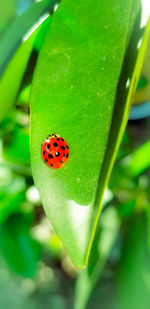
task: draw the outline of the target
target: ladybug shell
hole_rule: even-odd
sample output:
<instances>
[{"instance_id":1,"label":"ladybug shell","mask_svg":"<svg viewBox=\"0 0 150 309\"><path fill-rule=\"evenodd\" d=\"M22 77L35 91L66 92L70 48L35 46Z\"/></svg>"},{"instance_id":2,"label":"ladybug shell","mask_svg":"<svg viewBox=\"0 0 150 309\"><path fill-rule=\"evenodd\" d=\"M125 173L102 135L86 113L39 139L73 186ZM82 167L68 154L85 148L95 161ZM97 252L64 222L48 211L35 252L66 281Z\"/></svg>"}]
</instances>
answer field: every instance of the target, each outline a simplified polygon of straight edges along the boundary
<instances>
[{"instance_id":1,"label":"ladybug shell","mask_svg":"<svg viewBox=\"0 0 150 309\"><path fill-rule=\"evenodd\" d=\"M41 149L42 153L42 157L44 161L49 167L54 169L58 169L64 166L66 163L68 161L70 152L69 147L67 143L63 138L56 134L52 134L47 137L47 139L42 143L42 147Z\"/></svg>"}]
</instances>

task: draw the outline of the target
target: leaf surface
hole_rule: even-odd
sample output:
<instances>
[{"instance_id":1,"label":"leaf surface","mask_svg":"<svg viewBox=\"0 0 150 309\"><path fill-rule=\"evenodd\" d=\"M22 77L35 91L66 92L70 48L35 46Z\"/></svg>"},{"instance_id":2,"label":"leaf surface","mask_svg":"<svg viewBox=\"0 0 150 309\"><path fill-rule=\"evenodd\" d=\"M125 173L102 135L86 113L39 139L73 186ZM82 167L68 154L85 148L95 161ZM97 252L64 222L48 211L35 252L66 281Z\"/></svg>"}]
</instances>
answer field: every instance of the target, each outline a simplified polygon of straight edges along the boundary
<instances>
[{"instance_id":1,"label":"leaf surface","mask_svg":"<svg viewBox=\"0 0 150 309\"><path fill-rule=\"evenodd\" d=\"M62 240L75 265L81 268L87 264L88 255L94 233L99 211L99 202L102 197L108 169L105 173L105 177L100 184L100 176L103 170L103 164L107 147L113 114L119 78L127 46L140 11L140 1L108 1L104 0L95 2L82 0L78 5L74 1L64 0L60 5L52 21L39 57L33 83L31 99L31 153L32 167L35 183L39 190L46 213ZM54 132L61 135L68 143L70 147L70 158L68 162L61 170L50 170L41 159L41 144L48 135ZM139 24L135 26L138 33ZM112 152L109 156L109 161L111 160ZM101 189L101 198L98 193ZM108 168L111 163L107 162Z\"/></svg>"}]
</instances>

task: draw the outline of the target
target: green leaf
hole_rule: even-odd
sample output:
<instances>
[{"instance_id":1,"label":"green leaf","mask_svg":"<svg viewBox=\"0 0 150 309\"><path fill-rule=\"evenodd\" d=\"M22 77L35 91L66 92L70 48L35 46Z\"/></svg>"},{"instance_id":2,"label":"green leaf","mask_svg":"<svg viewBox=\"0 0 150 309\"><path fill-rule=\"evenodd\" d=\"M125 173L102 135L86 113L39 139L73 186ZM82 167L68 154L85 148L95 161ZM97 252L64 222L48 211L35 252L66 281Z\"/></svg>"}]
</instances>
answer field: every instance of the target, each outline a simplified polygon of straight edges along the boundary
<instances>
[{"instance_id":1,"label":"green leaf","mask_svg":"<svg viewBox=\"0 0 150 309\"><path fill-rule=\"evenodd\" d=\"M44 15L45 17L47 16L43 14L48 14L53 12L53 8L55 3L55 1L51 0L43 0L42 2L36 3L29 7L29 8L26 12L21 15L16 19L7 33L3 40L0 44L0 77L2 74L16 50L21 44L22 41L24 40L25 36L29 34L28 31L30 30L31 32L43 21L39 19ZM38 21L38 24L35 23Z\"/></svg>"},{"instance_id":2,"label":"green leaf","mask_svg":"<svg viewBox=\"0 0 150 309\"><path fill-rule=\"evenodd\" d=\"M96 283L100 277L102 271L104 267L106 261L115 242L119 231L120 224L116 209L111 206L106 209L102 215L101 220L100 228L95 237L92 248L88 266L85 270L82 270L77 279L75 293L75 309L83 309L85 308L91 293Z\"/></svg>"},{"instance_id":3,"label":"green leaf","mask_svg":"<svg viewBox=\"0 0 150 309\"><path fill-rule=\"evenodd\" d=\"M137 149L131 154L122 160L121 164L124 170L123 171L128 175L131 177L136 177L140 175L145 170L149 167L150 167L150 140L149 140Z\"/></svg>"},{"instance_id":4,"label":"green leaf","mask_svg":"<svg viewBox=\"0 0 150 309\"><path fill-rule=\"evenodd\" d=\"M141 89L145 88L148 83L148 80L143 76L141 76L137 85L137 89Z\"/></svg>"},{"instance_id":5,"label":"green leaf","mask_svg":"<svg viewBox=\"0 0 150 309\"><path fill-rule=\"evenodd\" d=\"M32 167L35 183L39 190L46 213L56 230L75 265L81 268L86 265L99 213L99 202L103 195L106 173L102 183L99 179L103 172L103 164L112 120L117 88L123 60L128 43L130 39L134 24L140 9L140 2L135 0L121 1L98 1L94 2L82 0L77 6L74 1L64 0L60 5L53 19L40 54L33 83L31 98L31 153ZM61 170L50 170L41 159L41 144L47 135L54 132L59 133L70 145L70 158L68 162ZM119 131L117 131L112 143L114 144ZM134 44L132 52L137 53L137 49ZM135 24L138 34L139 24ZM112 162L107 163L107 167L112 166ZM112 157L112 152L109 157L109 162ZM98 193L101 188L101 198ZM121 125L122 117L119 123ZM124 124L121 135L124 129Z\"/></svg>"},{"instance_id":6,"label":"green leaf","mask_svg":"<svg viewBox=\"0 0 150 309\"><path fill-rule=\"evenodd\" d=\"M28 86L23 87L23 88L20 92L18 96L16 105L28 104L29 102L31 90L31 84L26 85Z\"/></svg>"},{"instance_id":7,"label":"green leaf","mask_svg":"<svg viewBox=\"0 0 150 309\"><path fill-rule=\"evenodd\" d=\"M132 38L128 47L118 86L118 90L116 96L115 108L114 108L111 126L110 132L102 168L99 180L99 189L97 199L97 204L101 205L102 200L104 192L109 180L110 176L116 157L127 122L131 104L133 101L134 96L139 78L143 63L146 49L148 40L150 33L150 17L146 26L146 27L138 54L132 52L134 45L136 48L137 44L135 38L137 34L136 26L132 34ZM129 91L127 85L127 81L129 81ZM97 215L96 222L98 219Z\"/></svg>"},{"instance_id":8,"label":"green leaf","mask_svg":"<svg viewBox=\"0 0 150 309\"><path fill-rule=\"evenodd\" d=\"M116 303L114 308L119 309L130 309L134 307L138 309L145 308L143 309L149 308L150 298L150 256L148 248L146 241L146 221L144 216L140 214L140 216L132 218L129 222L128 228L124 242L122 257L119 268L118 272L117 285L117 289L118 303Z\"/></svg>"},{"instance_id":9,"label":"green leaf","mask_svg":"<svg viewBox=\"0 0 150 309\"><path fill-rule=\"evenodd\" d=\"M0 112L0 121L3 121L2 120L8 112L12 106L16 97L17 93L19 89L22 78L28 62L32 49L35 37L35 32L29 39L20 46L9 64L6 69L4 73L0 82L0 95L1 99Z\"/></svg>"},{"instance_id":10,"label":"green leaf","mask_svg":"<svg viewBox=\"0 0 150 309\"><path fill-rule=\"evenodd\" d=\"M17 126L16 127L11 135L12 132L11 132L7 135L4 138L3 157L7 160L17 164L21 164L28 165L30 164L30 160L29 141L29 133L27 129L19 128L21 127Z\"/></svg>"},{"instance_id":11,"label":"green leaf","mask_svg":"<svg viewBox=\"0 0 150 309\"><path fill-rule=\"evenodd\" d=\"M0 95L1 99L0 114L0 121L3 119L10 109L14 102L17 94L26 68L33 48L34 41L37 43L36 36L41 28L43 27L38 25L44 20L40 20L37 26L33 25L42 14L51 11L54 5L53 1L47 0L37 3L30 7L27 12L22 15L15 21L7 34L3 40L0 45L0 75L2 75L0 82ZM33 32L31 36L28 32L29 29L32 33ZM30 29L32 25L33 29ZM45 18L48 16L46 14ZM46 30L44 30L45 35ZM18 48L19 44L21 46ZM17 52L14 54L15 50ZM38 29L35 31L37 27ZM28 35L25 37L23 36Z\"/></svg>"},{"instance_id":12,"label":"green leaf","mask_svg":"<svg viewBox=\"0 0 150 309\"><path fill-rule=\"evenodd\" d=\"M9 23L11 22L14 16L15 12L15 5L14 0L1 0L0 3L0 40L1 38L4 34L5 28L7 28L8 24Z\"/></svg>"},{"instance_id":13,"label":"green leaf","mask_svg":"<svg viewBox=\"0 0 150 309\"><path fill-rule=\"evenodd\" d=\"M0 165L0 184L1 182L0 191L0 223L4 222L8 217L11 214L16 211L22 210L21 209L21 205L25 198L25 191L26 187L25 180L23 177L15 177L17 178L12 177L12 174L8 168L6 168L2 165Z\"/></svg>"},{"instance_id":14,"label":"green leaf","mask_svg":"<svg viewBox=\"0 0 150 309\"><path fill-rule=\"evenodd\" d=\"M149 200L148 202L148 206L147 204L148 208L147 206L146 211L147 225L147 243L149 250L150 253L150 213Z\"/></svg>"},{"instance_id":15,"label":"green leaf","mask_svg":"<svg viewBox=\"0 0 150 309\"><path fill-rule=\"evenodd\" d=\"M29 228L31 223L31 219L29 215L13 214L10 218L1 225L0 230L0 250L2 254L5 258L8 264L13 271L25 277L34 277L36 272L37 267L37 263L39 259L40 255L40 250L38 245L31 237L29 233Z\"/></svg>"}]
</instances>

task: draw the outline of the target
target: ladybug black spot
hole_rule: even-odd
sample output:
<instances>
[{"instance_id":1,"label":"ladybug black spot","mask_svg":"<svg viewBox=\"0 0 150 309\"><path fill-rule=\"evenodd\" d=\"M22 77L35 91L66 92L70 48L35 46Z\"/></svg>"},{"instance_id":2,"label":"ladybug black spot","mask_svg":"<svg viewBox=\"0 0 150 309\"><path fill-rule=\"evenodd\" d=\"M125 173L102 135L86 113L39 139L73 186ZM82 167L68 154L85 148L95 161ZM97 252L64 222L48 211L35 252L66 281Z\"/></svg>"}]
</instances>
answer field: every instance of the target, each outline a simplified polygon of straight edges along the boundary
<instances>
[{"instance_id":1,"label":"ladybug black spot","mask_svg":"<svg viewBox=\"0 0 150 309\"><path fill-rule=\"evenodd\" d=\"M45 161L48 162L48 159L46 158L45 157Z\"/></svg>"},{"instance_id":2,"label":"ladybug black spot","mask_svg":"<svg viewBox=\"0 0 150 309\"><path fill-rule=\"evenodd\" d=\"M55 153L56 157L60 156L60 152L57 152Z\"/></svg>"},{"instance_id":3,"label":"ladybug black spot","mask_svg":"<svg viewBox=\"0 0 150 309\"><path fill-rule=\"evenodd\" d=\"M65 146L61 146L60 148L64 150L65 148Z\"/></svg>"},{"instance_id":4,"label":"ladybug black spot","mask_svg":"<svg viewBox=\"0 0 150 309\"><path fill-rule=\"evenodd\" d=\"M69 157L69 153L67 153L66 156L67 159Z\"/></svg>"},{"instance_id":5,"label":"ladybug black spot","mask_svg":"<svg viewBox=\"0 0 150 309\"><path fill-rule=\"evenodd\" d=\"M63 157L65 157L65 153L64 152Z\"/></svg>"},{"instance_id":6,"label":"ladybug black spot","mask_svg":"<svg viewBox=\"0 0 150 309\"><path fill-rule=\"evenodd\" d=\"M50 158L53 158L53 155L52 154L48 154L49 159Z\"/></svg>"},{"instance_id":7,"label":"ladybug black spot","mask_svg":"<svg viewBox=\"0 0 150 309\"><path fill-rule=\"evenodd\" d=\"M69 146L67 145L66 144L66 148L69 149Z\"/></svg>"},{"instance_id":8,"label":"ladybug black spot","mask_svg":"<svg viewBox=\"0 0 150 309\"><path fill-rule=\"evenodd\" d=\"M60 140L60 138L57 138L57 140Z\"/></svg>"},{"instance_id":9,"label":"ladybug black spot","mask_svg":"<svg viewBox=\"0 0 150 309\"><path fill-rule=\"evenodd\" d=\"M57 147L59 145L56 143L57 142L53 143L54 147Z\"/></svg>"},{"instance_id":10,"label":"ladybug black spot","mask_svg":"<svg viewBox=\"0 0 150 309\"><path fill-rule=\"evenodd\" d=\"M46 147L48 150L50 148L50 144L49 143Z\"/></svg>"},{"instance_id":11,"label":"ladybug black spot","mask_svg":"<svg viewBox=\"0 0 150 309\"><path fill-rule=\"evenodd\" d=\"M47 152L43 151L43 155L45 155L45 153Z\"/></svg>"},{"instance_id":12,"label":"ladybug black spot","mask_svg":"<svg viewBox=\"0 0 150 309\"><path fill-rule=\"evenodd\" d=\"M50 164L50 166L53 166L53 164Z\"/></svg>"},{"instance_id":13,"label":"ladybug black spot","mask_svg":"<svg viewBox=\"0 0 150 309\"><path fill-rule=\"evenodd\" d=\"M63 140L65 139L61 138L62 141L65 141Z\"/></svg>"}]
</instances>

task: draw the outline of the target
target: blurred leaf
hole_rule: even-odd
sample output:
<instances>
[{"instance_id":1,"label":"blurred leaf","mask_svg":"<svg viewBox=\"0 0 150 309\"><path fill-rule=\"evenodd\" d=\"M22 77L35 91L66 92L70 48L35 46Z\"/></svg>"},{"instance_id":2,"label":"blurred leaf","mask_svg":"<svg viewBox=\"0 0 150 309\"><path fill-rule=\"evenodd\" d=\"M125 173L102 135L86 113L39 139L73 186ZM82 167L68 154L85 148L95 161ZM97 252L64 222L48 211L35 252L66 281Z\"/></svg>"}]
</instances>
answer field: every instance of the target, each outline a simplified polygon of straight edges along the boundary
<instances>
[{"instance_id":1,"label":"blurred leaf","mask_svg":"<svg viewBox=\"0 0 150 309\"><path fill-rule=\"evenodd\" d=\"M31 35L31 37L20 46L9 64L6 69L4 73L0 82L0 94L1 98L0 113L0 121L2 120L10 109L13 104L20 86L21 81L25 70L32 50L33 44L35 38L36 32Z\"/></svg>"},{"instance_id":2,"label":"blurred leaf","mask_svg":"<svg viewBox=\"0 0 150 309\"><path fill-rule=\"evenodd\" d=\"M23 76L31 54L36 36L38 32L41 28L43 29L41 24L47 16L47 15L42 19L31 29L30 28L37 20L42 14L51 11L54 5L53 0L43 0L42 2L34 4L22 15L16 20L8 33L3 41L0 45L0 69L1 67L0 75L2 75L0 82L0 94L1 98L0 117L0 121L3 119L13 104L20 86ZM13 55L16 49L18 50L16 52L14 56ZM30 33L26 33L29 29ZM44 34L46 31L44 27ZM17 48L20 44L20 46L18 49ZM36 27L38 29L35 31ZM9 91L7 90L9 86ZM2 74L4 70L4 74ZM26 35L26 37L23 36Z\"/></svg>"},{"instance_id":3,"label":"blurred leaf","mask_svg":"<svg viewBox=\"0 0 150 309\"><path fill-rule=\"evenodd\" d=\"M30 159L29 140L29 133L27 129L20 128L19 126L16 126L12 134L12 132L11 132L4 137L4 142L3 157L7 160L18 164L22 164L29 165L30 163Z\"/></svg>"},{"instance_id":4,"label":"blurred leaf","mask_svg":"<svg viewBox=\"0 0 150 309\"><path fill-rule=\"evenodd\" d=\"M9 174L7 173L7 169L6 169L2 166L0 166L0 171L1 175L0 180L1 185L0 188L0 223L7 219L9 215L18 210L21 209L21 205L25 198L25 190L26 186L25 181L23 177L18 177L14 178L11 173Z\"/></svg>"},{"instance_id":5,"label":"blurred leaf","mask_svg":"<svg viewBox=\"0 0 150 309\"><path fill-rule=\"evenodd\" d=\"M130 155L123 159L121 163L122 167L124 167L124 172L126 172L129 176L133 177L137 177L149 167L150 167L150 140L149 140L136 150Z\"/></svg>"},{"instance_id":6,"label":"blurred leaf","mask_svg":"<svg viewBox=\"0 0 150 309\"><path fill-rule=\"evenodd\" d=\"M124 204L121 204L119 208L119 213L121 216L122 217L128 217L132 215L134 211L136 203L136 199L132 199L130 200Z\"/></svg>"},{"instance_id":7,"label":"blurred leaf","mask_svg":"<svg viewBox=\"0 0 150 309\"><path fill-rule=\"evenodd\" d=\"M77 279L76 285L75 296L75 309L83 309L85 308L91 293L96 283L100 277L101 273L103 269L107 259L114 244L118 235L120 224L116 209L111 206L102 213L101 220L100 228L95 237L92 248L88 266L86 269L81 271Z\"/></svg>"},{"instance_id":8,"label":"blurred leaf","mask_svg":"<svg viewBox=\"0 0 150 309\"><path fill-rule=\"evenodd\" d=\"M24 192L20 192L9 194L7 191L7 195L6 195L2 197L0 193L0 223L4 222L9 216L11 214L20 209L21 209L21 204L24 200L25 198L25 194Z\"/></svg>"},{"instance_id":9,"label":"blurred leaf","mask_svg":"<svg viewBox=\"0 0 150 309\"><path fill-rule=\"evenodd\" d=\"M66 0L61 3L55 14L41 51L37 66L32 89L31 100L31 142L32 166L35 183L39 190L46 213L56 230L75 265L81 268L87 264L88 255L92 242L99 213L99 202L103 194L105 181L110 163L112 168L116 153L114 146L108 157L104 172L103 162L109 135L117 88L123 60L136 18L138 20L135 26L134 45L132 41L131 59L137 52L137 41L139 33L139 23L140 1L105 1L96 1L93 6L92 0L83 0L77 5L72 1ZM50 170L43 162L41 156L41 143L48 135L54 131L66 139L70 146L71 156L66 166L58 170ZM126 120L121 128L118 142L118 134L124 112L124 102L121 97L117 104L122 106L116 111L115 116L120 115L117 120L113 117L113 122L117 122L117 129L112 139L112 145L116 144L117 137L117 150L125 127ZM123 83L123 88L120 93L127 91ZM131 98L131 88L128 100L128 105ZM124 114L127 120L128 107ZM129 71L133 70L133 64ZM99 195L99 188L102 188Z\"/></svg>"},{"instance_id":10,"label":"blurred leaf","mask_svg":"<svg viewBox=\"0 0 150 309\"><path fill-rule=\"evenodd\" d=\"M146 213L147 223L147 242L149 250L150 253L150 207L149 203L146 209Z\"/></svg>"},{"instance_id":11,"label":"blurred leaf","mask_svg":"<svg viewBox=\"0 0 150 309\"><path fill-rule=\"evenodd\" d=\"M43 1L36 3L35 3L29 7L29 8L26 12L22 14L16 19L3 40L0 45L0 77L2 74L16 50L19 47L25 36L25 35L29 34L28 31L30 30L31 34L42 22L44 20L39 18L43 18L43 14L46 17L44 14L48 14L53 12L53 8L55 3L55 1L51 0L43 0ZM39 22L36 24L37 20Z\"/></svg>"},{"instance_id":12,"label":"blurred leaf","mask_svg":"<svg viewBox=\"0 0 150 309\"><path fill-rule=\"evenodd\" d=\"M0 40L1 38L4 34L3 33L5 29L8 24L13 18L15 11L15 7L14 0L1 0L0 3Z\"/></svg>"},{"instance_id":13,"label":"blurred leaf","mask_svg":"<svg viewBox=\"0 0 150 309\"><path fill-rule=\"evenodd\" d=\"M19 96L18 96L16 104L18 105L27 104L29 105L30 94L31 90L31 86L34 70L34 69L36 65L38 54L42 46L51 18L52 17L50 17L46 19L39 28L39 30L35 38L33 49L27 68L23 77L23 78L19 91Z\"/></svg>"},{"instance_id":14,"label":"blurred leaf","mask_svg":"<svg viewBox=\"0 0 150 309\"><path fill-rule=\"evenodd\" d=\"M2 254L5 258L8 264L13 271L25 277L31 277L35 276L37 265L40 255L40 250L38 245L31 237L29 231L30 226L31 222L31 217L26 215L14 214L6 221L1 225L0 230L0 250Z\"/></svg>"},{"instance_id":15,"label":"blurred leaf","mask_svg":"<svg viewBox=\"0 0 150 309\"><path fill-rule=\"evenodd\" d=\"M147 245L146 240L146 225L145 218L142 216L138 217L134 217L128 224L128 228L124 242L124 245L122 255L122 259L119 268L117 288L118 301L118 305L114 304L116 309L131 309L135 308L140 309L148 309L150 302L150 256Z\"/></svg>"},{"instance_id":16,"label":"blurred leaf","mask_svg":"<svg viewBox=\"0 0 150 309\"><path fill-rule=\"evenodd\" d=\"M30 103L29 102L30 95L31 89L31 84L30 84L26 86L21 90L21 92L19 94L17 101L17 105L26 104Z\"/></svg>"},{"instance_id":17,"label":"blurred leaf","mask_svg":"<svg viewBox=\"0 0 150 309\"><path fill-rule=\"evenodd\" d=\"M147 80L144 76L140 76L139 83L138 81L137 89L139 89L143 88L147 85L148 81Z\"/></svg>"}]
</instances>

